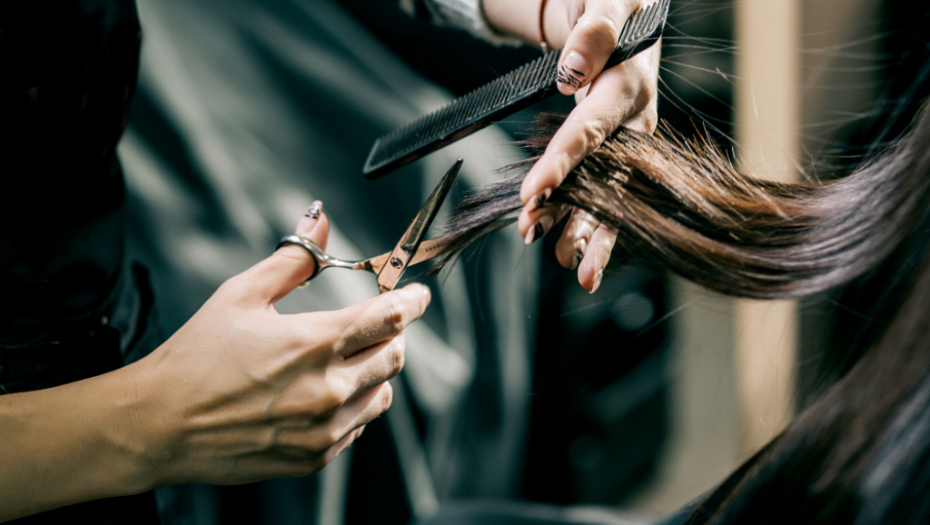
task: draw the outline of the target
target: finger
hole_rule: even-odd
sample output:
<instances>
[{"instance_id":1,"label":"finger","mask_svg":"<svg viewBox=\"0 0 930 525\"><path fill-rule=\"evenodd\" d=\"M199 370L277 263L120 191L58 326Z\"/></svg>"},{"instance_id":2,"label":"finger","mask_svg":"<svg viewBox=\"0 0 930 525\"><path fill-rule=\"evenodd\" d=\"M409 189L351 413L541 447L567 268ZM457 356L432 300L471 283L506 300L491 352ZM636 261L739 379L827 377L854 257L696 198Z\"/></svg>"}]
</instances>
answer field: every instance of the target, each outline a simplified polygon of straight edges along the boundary
<instances>
[{"instance_id":1,"label":"finger","mask_svg":"<svg viewBox=\"0 0 930 525\"><path fill-rule=\"evenodd\" d=\"M360 428L348 434L341 440L323 454L322 459L324 464L328 464L344 451L350 447L362 434L362 429Z\"/></svg>"},{"instance_id":2,"label":"finger","mask_svg":"<svg viewBox=\"0 0 930 525\"><path fill-rule=\"evenodd\" d=\"M554 205L550 205L537 209L532 212L527 214L526 220L534 223L533 228L527 229L527 233L524 238L525 245L528 245L540 239L569 212L570 207L562 205Z\"/></svg>"},{"instance_id":3,"label":"finger","mask_svg":"<svg viewBox=\"0 0 930 525\"><path fill-rule=\"evenodd\" d=\"M576 105L581 103L586 97L591 85L589 84L578 90L574 95Z\"/></svg>"},{"instance_id":4,"label":"finger","mask_svg":"<svg viewBox=\"0 0 930 525\"><path fill-rule=\"evenodd\" d=\"M590 240L601 222L589 213L579 208L574 208L566 226L556 246L556 257L562 266L571 269L576 269L583 258Z\"/></svg>"},{"instance_id":5,"label":"finger","mask_svg":"<svg viewBox=\"0 0 930 525\"><path fill-rule=\"evenodd\" d=\"M423 314L431 299L429 288L421 284L414 283L398 290L388 292L340 310L329 313L331 321L324 328L334 332L322 340L335 340L334 348L337 356L350 356L363 349L398 336L404 328ZM314 318L308 320L307 325L318 325ZM313 316L314 314L296 314Z\"/></svg>"},{"instance_id":6,"label":"finger","mask_svg":"<svg viewBox=\"0 0 930 525\"><path fill-rule=\"evenodd\" d=\"M582 287L593 293L599 288L602 281L605 269L610 258L611 251L617 238L617 232L605 224L601 224L592 236L587 249L578 269L578 279Z\"/></svg>"},{"instance_id":7,"label":"finger","mask_svg":"<svg viewBox=\"0 0 930 525\"><path fill-rule=\"evenodd\" d=\"M332 433L336 435L353 433L357 431L388 410L392 403L393 395L392 385L388 382L384 382L368 390L344 405L327 425Z\"/></svg>"},{"instance_id":8,"label":"finger","mask_svg":"<svg viewBox=\"0 0 930 525\"><path fill-rule=\"evenodd\" d=\"M251 299L261 301L270 305L282 298L312 275L316 268L316 262L306 249L297 245L289 244L276 250L273 254L236 277L236 281L245 285L242 293ZM326 245L330 222L325 214L318 210L316 219L309 215L315 206L311 206L298 224L297 233L322 247Z\"/></svg>"},{"instance_id":9,"label":"finger","mask_svg":"<svg viewBox=\"0 0 930 525\"><path fill-rule=\"evenodd\" d=\"M358 351L348 356L338 357L332 373L345 375L344 384L351 385L352 392L347 399L351 399L396 376L403 368L405 356L405 340L403 332L395 337Z\"/></svg>"},{"instance_id":10,"label":"finger","mask_svg":"<svg viewBox=\"0 0 930 525\"><path fill-rule=\"evenodd\" d=\"M321 423L311 420L293 421L291 425L278 429L275 441L276 449L292 457L314 459L319 459L321 467L329 462L361 435L361 428L388 409L392 401L392 389L390 383L382 383L364 393L341 407L333 417Z\"/></svg>"},{"instance_id":11,"label":"finger","mask_svg":"<svg viewBox=\"0 0 930 525\"><path fill-rule=\"evenodd\" d=\"M649 54L650 49L631 60L605 72L591 85L587 95L570 114L550 141L544 153L527 174L521 187L520 197L526 206L520 215L518 223L521 235L525 236L529 228L535 226L535 222L530 220L528 214L544 204L554 188L558 187L570 171L585 157L598 148L609 135L622 124L639 122L654 129L656 110L655 78L648 78L648 62L653 59Z\"/></svg>"},{"instance_id":12,"label":"finger","mask_svg":"<svg viewBox=\"0 0 930 525\"><path fill-rule=\"evenodd\" d=\"M557 72L557 86L561 93L568 95L589 84L601 71L617 45L622 27L626 20L638 7L641 2L632 0L616 2L596 2L586 3L584 12L574 25L563 48Z\"/></svg>"},{"instance_id":13,"label":"finger","mask_svg":"<svg viewBox=\"0 0 930 525\"><path fill-rule=\"evenodd\" d=\"M299 221L295 230L295 234L309 239L314 233L314 231L320 220L325 219L322 209L323 205L321 201L315 200L307 209ZM324 250L328 241L328 236L323 236L314 242Z\"/></svg>"}]
</instances>

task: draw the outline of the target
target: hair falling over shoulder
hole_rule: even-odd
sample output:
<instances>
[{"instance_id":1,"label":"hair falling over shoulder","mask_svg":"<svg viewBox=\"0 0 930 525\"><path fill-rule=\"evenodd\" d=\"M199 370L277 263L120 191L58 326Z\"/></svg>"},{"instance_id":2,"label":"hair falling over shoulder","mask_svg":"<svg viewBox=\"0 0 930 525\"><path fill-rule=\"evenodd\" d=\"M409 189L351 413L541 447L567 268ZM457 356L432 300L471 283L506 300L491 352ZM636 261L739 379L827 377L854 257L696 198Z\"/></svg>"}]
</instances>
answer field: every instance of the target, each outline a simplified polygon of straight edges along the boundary
<instances>
[{"instance_id":1,"label":"hair falling over shoulder","mask_svg":"<svg viewBox=\"0 0 930 525\"><path fill-rule=\"evenodd\" d=\"M619 231L614 256L642 258L716 291L734 296L764 299L808 297L864 278L878 284L875 307L882 317L867 324L867 343L862 351L846 348L831 349L841 354L825 362L848 362L833 384L764 449L755 455L702 502L687 523L804 523L907 524L930 523L930 254L930 112L922 111L902 139L850 175L829 182L773 183L738 174L727 156L714 146L667 132L654 137L626 130L618 131L579 165L549 199L548 206L579 206ZM454 234L438 267L442 267L476 239L512 222L513 213L520 209L521 175L490 185L467 199L447 227ZM525 144L531 152L540 153L549 139L545 133ZM542 126L551 131L559 122L548 116Z\"/></svg>"}]
</instances>

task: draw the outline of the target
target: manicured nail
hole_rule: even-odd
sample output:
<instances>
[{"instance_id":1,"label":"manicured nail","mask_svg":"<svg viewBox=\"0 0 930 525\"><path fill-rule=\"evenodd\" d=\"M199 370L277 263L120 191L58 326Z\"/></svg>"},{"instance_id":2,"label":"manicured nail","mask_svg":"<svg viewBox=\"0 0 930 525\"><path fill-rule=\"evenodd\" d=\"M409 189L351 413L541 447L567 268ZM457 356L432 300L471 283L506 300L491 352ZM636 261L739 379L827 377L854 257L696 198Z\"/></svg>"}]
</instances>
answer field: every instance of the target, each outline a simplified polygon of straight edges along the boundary
<instances>
[{"instance_id":1,"label":"manicured nail","mask_svg":"<svg viewBox=\"0 0 930 525\"><path fill-rule=\"evenodd\" d=\"M529 201L525 207L527 212L532 212L538 209L543 207L547 203L552 191L550 187L534 195Z\"/></svg>"},{"instance_id":2,"label":"manicured nail","mask_svg":"<svg viewBox=\"0 0 930 525\"><path fill-rule=\"evenodd\" d=\"M535 240L534 238L536 229L538 226L538 224L529 228L526 235L525 234L524 241L525 245L530 245Z\"/></svg>"},{"instance_id":3,"label":"manicured nail","mask_svg":"<svg viewBox=\"0 0 930 525\"><path fill-rule=\"evenodd\" d=\"M534 242L544 236L552 226L554 222L554 218L551 215L547 214L540 217L536 224L532 227L530 229L524 239L525 244L528 245Z\"/></svg>"},{"instance_id":4,"label":"manicured nail","mask_svg":"<svg viewBox=\"0 0 930 525\"><path fill-rule=\"evenodd\" d=\"M596 274L592 288L589 293L593 294L599 287L603 279L604 272L603 268L596 273Z\"/></svg>"},{"instance_id":5,"label":"manicured nail","mask_svg":"<svg viewBox=\"0 0 930 525\"><path fill-rule=\"evenodd\" d=\"M313 202L306 212L304 216L313 219L319 219L322 209L322 202L318 200Z\"/></svg>"},{"instance_id":6,"label":"manicured nail","mask_svg":"<svg viewBox=\"0 0 930 525\"><path fill-rule=\"evenodd\" d=\"M571 91L577 91L581 86L590 71L591 67L588 61L582 56L573 50L565 58L562 63L557 74L557 82L569 87Z\"/></svg>"},{"instance_id":7,"label":"manicured nail","mask_svg":"<svg viewBox=\"0 0 930 525\"><path fill-rule=\"evenodd\" d=\"M574 252L574 261L573 265L572 270L577 269L584 257L587 241L583 238L577 240Z\"/></svg>"}]
</instances>

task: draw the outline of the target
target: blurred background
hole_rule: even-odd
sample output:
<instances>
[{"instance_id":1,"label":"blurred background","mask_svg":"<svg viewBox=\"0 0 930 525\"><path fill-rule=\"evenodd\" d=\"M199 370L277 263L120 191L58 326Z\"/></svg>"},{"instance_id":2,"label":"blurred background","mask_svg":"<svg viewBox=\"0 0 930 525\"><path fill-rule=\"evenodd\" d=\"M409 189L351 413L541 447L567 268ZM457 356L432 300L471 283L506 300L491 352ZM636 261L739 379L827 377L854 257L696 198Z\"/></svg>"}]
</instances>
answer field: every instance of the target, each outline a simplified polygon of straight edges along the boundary
<instances>
[{"instance_id":1,"label":"blurred background","mask_svg":"<svg viewBox=\"0 0 930 525\"><path fill-rule=\"evenodd\" d=\"M234 487L188 486L161 490L158 496L167 523L406 523L467 505L525 501L606 512L597 519L647 524L684 506L714 486L783 427L816 392L806 372L828 323L854 322L833 311L834 297L806 304L739 301L722 298L637 261L617 261L597 293L590 296L553 257L558 228L530 248L509 228L491 237L438 279L410 276L433 286L435 301L424 321L407 331L407 368L396 381L394 406L348 452L317 476ZM451 204L473 188L503 176L494 170L523 157L513 142L529 135L536 112L572 110L573 99L559 96L375 182L363 180L360 170L373 139L536 57L538 49L495 47L465 33L409 18L392 0L137 0L145 35L139 88L120 152L130 193L132 254L152 269L163 329L175 331L223 281L267 255L314 199L321 199L334 225L328 251L344 258L368 256L391 248L429 190L457 155L467 166ZM664 127L720 145L743 171L774 180L830 177L848 172L904 128L921 103L926 80L908 73L926 60L926 19L899 0L673 0L663 44L659 112ZM281 302L282 312L337 308L373 295L377 288L370 276L331 272Z\"/></svg>"}]
</instances>

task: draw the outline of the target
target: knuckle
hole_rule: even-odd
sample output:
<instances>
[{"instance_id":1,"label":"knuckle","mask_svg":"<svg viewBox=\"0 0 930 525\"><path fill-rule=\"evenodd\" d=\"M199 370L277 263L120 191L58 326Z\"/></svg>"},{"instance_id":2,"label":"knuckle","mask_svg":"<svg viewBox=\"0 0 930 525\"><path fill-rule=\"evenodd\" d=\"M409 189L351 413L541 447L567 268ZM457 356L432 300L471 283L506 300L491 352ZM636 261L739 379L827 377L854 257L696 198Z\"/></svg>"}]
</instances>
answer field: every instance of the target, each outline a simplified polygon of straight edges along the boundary
<instances>
[{"instance_id":1,"label":"knuckle","mask_svg":"<svg viewBox=\"0 0 930 525\"><path fill-rule=\"evenodd\" d=\"M309 264L314 258L309 254L305 248L293 244L289 244L280 248L275 252L275 256L291 261L304 264Z\"/></svg>"},{"instance_id":2,"label":"knuckle","mask_svg":"<svg viewBox=\"0 0 930 525\"><path fill-rule=\"evenodd\" d=\"M391 356L391 360L390 377L393 377L399 374L403 368L405 361L405 343L402 334L393 341L390 348Z\"/></svg>"},{"instance_id":3,"label":"knuckle","mask_svg":"<svg viewBox=\"0 0 930 525\"><path fill-rule=\"evenodd\" d=\"M636 105L646 111L650 109L654 109L657 104L657 87L651 83L647 82L638 86L638 91L635 96Z\"/></svg>"},{"instance_id":4,"label":"knuckle","mask_svg":"<svg viewBox=\"0 0 930 525\"><path fill-rule=\"evenodd\" d=\"M574 265L574 251L575 237L566 228L566 230L556 244L556 257L561 266L568 268L572 268Z\"/></svg>"},{"instance_id":5,"label":"knuckle","mask_svg":"<svg viewBox=\"0 0 930 525\"><path fill-rule=\"evenodd\" d=\"M287 344L290 348L297 349L304 349L309 353L313 353L317 346L316 342L319 340L319 335L314 328L304 323L291 323L288 330L284 335Z\"/></svg>"},{"instance_id":6,"label":"knuckle","mask_svg":"<svg viewBox=\"0 0 930 525\"><path fill-rule=\"evenodd\" d=\"M322 453L333 447L340 439L340 437L335 429L327 425L320 428L315 432L312 433L307 442L307 447L310 452L317 453Z\"/></svg>"},{"instance_id":7,"label":"knuckle","mask_svg":"<svg viewBox=\"0 0 930 525\"><path fill-rule=\"evenodd\" d=\"M403 306L398 298L394 296L390 296L385 301L383 313L384 324L388 329L390 333L395 334L400 333L403 329L405 325L405 318Z\"/></svg>"},{"instance_id":8,"label":"knuckle","mask_svg":"<svg viewBox=\"0 0 930 525\"><path fill-rule=\"evenodd\" d=\"M328 381L325 387L321 388L312 403L310 412L315 416L320 417L325 417L333 415L338 409L342 407L347 398L344 392L342 385L334 381Z\"/></svg>"},{"instance_id":9,"label":"knuckle","mask_svg":"<svg viewBox=\"0 0 930 525\"><path fill-rule=\"evenodd\" d=\"M324 434L324 440L327 445L326 448L331 448L337 444L343 438L343 434L338 429L334 428L327 428Z\"/></svg>"},{"instance_id":10,"label":"knuckle","mask_svg":"<svg viewBox=\"0 0 930 525\"><path fill-rule=\"evenodd\" d=\"M344 332L334 339L329 346L330 351L328 355L332 356L343 353L348 347L351 340L353 339L354 335L347 332Z\"/></svg>"},{"instance_id":11,"label":"knuckle","mask_svg":"<svg viewBox=\"0 0 930 525\"><path fill-rule=\"evenodd\" d=\"M655 131L658 125L658 120L656 116L652 115L645 115L644 118L644 124L647 133L651 133Z\"/></svg>"},{"instance_id":12,"label":"knuckle","mask_svg":"<svg viewBox=\"0 0 930 525\"><path fill-rule=\"evenodd\" d=\"M601 13L588 13L581 17L578 21L575 27L575 31L580 31L585 40L593 47L597 49L605 48L612 51L619 37L619 29L616 23L612 18Z\"/></svg>"},{"instance_id":13,"label":"knuckle","mask_svg":"<svg viewBox=\"0 0 930 525\"><path fill-rule=\"evenodd\" d=\"M317 326L312 326L305 323L299 323L289 335L287 342L292 349L299 351L301 356L305 359L307 363L316 366L329 361L335 353L339 344L342 344L340 339L335 339L331 337Z\"/></svg>"},{"instance_id":14,"label":"knuckle","mask_svg":"<svg viewBox=\"0 0 930 525\"><path fill-rule=\"evenodd\" d=\"M223 282L217 290L215 295L222 298L227 301L235 301L247 295L248 285L246 278L243 274L239 274L230 278Z\"/></svg>"},{"instance_id":15,"label":"knuckle","mask_svg":"<svg viewBox=\"0 0 930 525\"><path fill-rule=\"evenodd\" d=\"M390 407L392 403L393 397L393 391L392 387L389 383L385 383L384 392L382 399L383 403L381 413L387 411Z\"/></svg>"},{"instance_id":16,"label":"knuckle","mask_svg":"<svg viewBox=\"0 0 930 525\"><path fill-rule=\"evenodd\" d=\"M650 106L643 112L641 117L643 121L644 125L649 133L653 132L657 128L658 124L658 115L655 106Z\"/></svg>"},{"instance_id":17,"label":"knuckle","mask_svg":"<svg viewBox=\"0 0 930 525\"><path fill-rule=\"evenodd\" d=\"M584 142L585 151L593 151L602 144L607 137L610 131L606 127L600 120L589 120L583 123L581 130L581 137Z\"/></svg>"}]
</instances>

